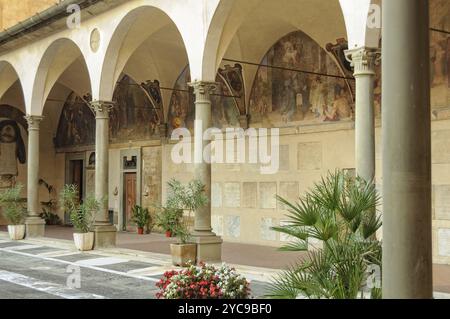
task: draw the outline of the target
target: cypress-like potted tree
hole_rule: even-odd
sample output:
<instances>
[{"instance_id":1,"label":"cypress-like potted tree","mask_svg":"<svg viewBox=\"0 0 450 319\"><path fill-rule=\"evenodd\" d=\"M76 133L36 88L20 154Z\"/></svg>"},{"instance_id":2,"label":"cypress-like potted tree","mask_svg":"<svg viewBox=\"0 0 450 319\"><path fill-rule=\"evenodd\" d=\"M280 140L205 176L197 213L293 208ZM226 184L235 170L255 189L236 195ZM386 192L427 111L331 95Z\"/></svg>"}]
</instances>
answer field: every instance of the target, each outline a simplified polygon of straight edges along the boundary
<instances>
[{"instance_id":1,"label":"cypress-like potted tree","mask_svg":"<svg viewBox=\"0 0 450 319\"><path fill-rule=\"evenodd\" d=\"M89 197L81 204L78 199L78 189L76 185L65 185L60 194L60 201L61 205L69 215L72 223L75 229L75 233L73 234L75 246L81 251L88 251L93 249L94 243L94 233L90 231L94 220L95 212L99 210L100 206L99 202L94 197Z\"/></svg>"},{"instance_id":2,"label":"cypress-like potted tree","mask_svg":"<svg viewBox=\"0 0 450 319\"><path fill-rule=\"evenodd\" d=\"M6 190L0 193L0 207L2 207L3 213L8 222L8 232L11 240L21 240L25 238L25 234L26 228L24 222L27 214L25 206L23 201L20 196L23 189L23 185L17 184L16 186Z\"/></svg>"},{"instance_id":3,"label":"cypress-like potted tree","mask_svg":"<svg viewBox=\"0 0 450 319\"><path fill-rule=\"evenodd\" d=\"M186 185L181 184L181 182L173 180L168 183L169 187L169 194L166 205L170 208L182 210L188 212L188 216L183 216L180 222L173 229L175 235L179 240L177 243L171 244L171 253L174 266L185 266L196 262L197 252L197 244L190 242L190 226L191 216L196 210L207 205L208 199L205 193L205 186L200 181L196 180L190 182Z\"/></svg>"}]
</instances>

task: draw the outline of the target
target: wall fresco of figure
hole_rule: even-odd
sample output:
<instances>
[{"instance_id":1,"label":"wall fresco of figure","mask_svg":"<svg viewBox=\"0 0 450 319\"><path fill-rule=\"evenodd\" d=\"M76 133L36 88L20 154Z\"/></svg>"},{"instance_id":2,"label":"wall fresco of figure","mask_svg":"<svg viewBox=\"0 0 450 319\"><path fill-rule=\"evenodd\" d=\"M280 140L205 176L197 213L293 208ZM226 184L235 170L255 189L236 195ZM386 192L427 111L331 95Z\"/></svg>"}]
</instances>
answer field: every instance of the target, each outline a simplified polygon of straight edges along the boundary
<instances>
[{"instance_id":1,"label":"wall fresco of figure","mask_svg":"<svg viewBox=\"0 0 450 319\"><path fill-rule=\"evenodd\" d=\"M150 139L159 134L159 125L162 120L162 100L157 82L151 82L141 85L136 84L130 77L124 76L117 86L113 98L117 103L110 113L110 137L111 143L117 143L140 140ZM89 107L87 98L81 98L73 92L67 99L64 105L60 119L57 135L55 139L55 144L57 148L90 145L95 144L95 118L92 111Z\"/></svg>"},{"instance_id":2,"label":"wall fresco of figure","mask_svg":"<svg viewBox=\"0 0 450 319\"><path fill-rule=\"evenodd\" d=\"M86 100L80 97L76 93L71 93L68 97L63 107L58 126L57 134L54 142L57 148L62 148L76 146L92 145L95 144L95 118Z\"/></svg>"},{"instance_id":3,"label":"wall fresco of figure","mask_svg":"<svg viewBox=\"0 0 450 319\"><path fill-rule=\"evenodd\" d=\"M213 126L218 128L231 127L239 127L239 117L241 113L245 114L245 96L244 87L242 79L242 69L238 66L233 67L227 66L223 69L219 70L216 80L218 87L211 97L212 109L212 122ZM191 81L189 67L187 66L176 81L172 95L169 107L168 123L170 132L177 128L188 128L192 132L195 118L195 98L192 88L187 85Z\"/></svg>"},{"instance_id":4,"label":"wall fresco of figure","mask_svg":"<svg viewBox=\"0 0 450 319\"><path fill-rule=\"evenodd\" d=\"M146 92L143 86L139 85L128 76L124 76L118 84L114 93L113 100L117 103L110 115L110 124L111 142L127 142L131 140L141 140L150 139L159 133L159 129L160 117L155 106L147 93L154 95L154 91Z\"/></svg>"},{"instance_id":5,"label":"wall fresco of figure","mask_svg":"<svg viewBox=\"0 0 450 319\"><path fill-rule=\"evenodd\" d=\"M280 67L284 69L260 67L255 78L249 104L252 125L261 125L269 127L276 127L304 123L317 123L332 122L351 119L353 114L353 105L351 93L343 78L337 78L342 75L333 59L315 42L300 30L289 34L277 42L264 57L261 64ZM302 70L322 74L329 74L337 77L329 77L321 75L296 72L289 69Z\"/></svg>"},{"instance_id":6,"label":"wall fresco of figure","mask_svg":"<svg viewBox=\"0 0 450 319\"><path fill-rule=\"evenodd\" d=\"M442 32L432 31L430 34L430 53L431 71L430 75L431 95L431 105L434 110L450 107L450 74L449 70L450 62L450 36L447 34ZM450 30L450 17L448 13L450 10L450 2L446 0L435 0L430 3L431 7L431 20L430 24L434 28L442 30Z\"/></svg>"}]
</instances>

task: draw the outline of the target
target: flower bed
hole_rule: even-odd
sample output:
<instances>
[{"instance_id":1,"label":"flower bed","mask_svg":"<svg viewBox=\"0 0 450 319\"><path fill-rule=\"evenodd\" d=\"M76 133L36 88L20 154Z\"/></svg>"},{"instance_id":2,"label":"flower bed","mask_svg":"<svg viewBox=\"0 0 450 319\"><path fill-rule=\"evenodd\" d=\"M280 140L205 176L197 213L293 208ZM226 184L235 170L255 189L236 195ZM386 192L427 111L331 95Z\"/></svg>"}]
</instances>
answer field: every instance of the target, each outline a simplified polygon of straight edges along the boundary
<instances>
[{"instance_id":1,"label":"flower bed","mask_svg":"<svg viewBox=\"0 0 450 319\"><path fill-rule=\"evenodd\" d=\"M179 271L174 271L166 272L163 277L156 285L160 290L157 294L157 298L162 299L245 299L249 298L250 294L249 282L242 276L237 273L235 269L229 267L224 264L218 268L211 265L203 264L199 266L191 265L187 269Z\"/></svg>"}]
</instances>

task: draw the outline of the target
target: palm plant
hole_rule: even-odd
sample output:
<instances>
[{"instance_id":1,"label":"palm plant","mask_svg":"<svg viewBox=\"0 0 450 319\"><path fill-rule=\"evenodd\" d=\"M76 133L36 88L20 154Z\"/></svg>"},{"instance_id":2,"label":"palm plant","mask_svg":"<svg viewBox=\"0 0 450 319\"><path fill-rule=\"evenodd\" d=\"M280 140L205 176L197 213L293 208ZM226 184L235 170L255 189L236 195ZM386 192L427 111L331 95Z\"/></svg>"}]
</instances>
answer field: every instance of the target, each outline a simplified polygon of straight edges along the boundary
<instances>
[{"instance_id":1,"label":"palm plant","mask_svg":"<svg viewBox=\"0 0 450 319\"><path fill-rule=\"evenodd\" d=\"M269 289L269 296L275 298L295 298L302 296L309 298L324 298L353 299L358 297L368 290L368 282L371 277L370 269L374 266L381 270L381 244L376 238L375 234L381 226L381 218L377 215L376 210L380 200L373 183L365 181L359 177L355 178L337 170L324 178L294 204L280 197L277 199L287 207L289 221L286 226L272 228L276 231L289 235L293 241L280 249L287 251L306 251L311 241L319 241L321 248L315 247L314 251L309 251L306 258L297 265L292 267L275 278ZM379 287L375 287L370 290L372 297L381 295Z\"/></svg>"},{"instance_id":2,"label":"palm plant","mask_svg":"<svg viewBox=\"0 0 450 319\"><path fill-rule=\"evenodd\" d=\"M69 214L71 222L78 233L86 233L90 232L91 227L94 221L94 213L100 209L100 204L94 197L89 197L81 204L79 200L78 189L76 185L65 185L63 189L60 194L60 201L61 205Z\"/></svg>"},{"instance_id":3,"label":"palm plant","mask_svg":"<svg viewBox=\"0 0 450 319\"><path fill-rule=\"evenodd\" d=\"M22 200L21 195L23 189L23 185L17 184L16 186L6 190L0 193L0 205L3 209L3 212L10 225L21 225L23 224L27 214L25 206Z\"/></svg>"}]
</instances>

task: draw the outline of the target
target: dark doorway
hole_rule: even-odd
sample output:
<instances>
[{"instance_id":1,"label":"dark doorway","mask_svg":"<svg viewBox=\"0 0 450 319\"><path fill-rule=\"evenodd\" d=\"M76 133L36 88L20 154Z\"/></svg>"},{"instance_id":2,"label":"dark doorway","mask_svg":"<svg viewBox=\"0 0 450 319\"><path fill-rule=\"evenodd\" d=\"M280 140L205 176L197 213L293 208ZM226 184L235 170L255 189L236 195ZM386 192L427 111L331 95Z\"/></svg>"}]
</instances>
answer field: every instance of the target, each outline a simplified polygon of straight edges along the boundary
<instances>
[{"instance_id":1,"label":"dark doorway","mask_svg":"<svg viewBox=\"0 0 450 319\"><path fill-rule=\"evenodd\" d=\"M79 190L79 194L78 194L80 202L82 202L84 198L83 199L84 189L84 165L83 160L71 160L69 164L69 184L71 184L76 185L78 190Z\"/></svg>"}]
</instances>

